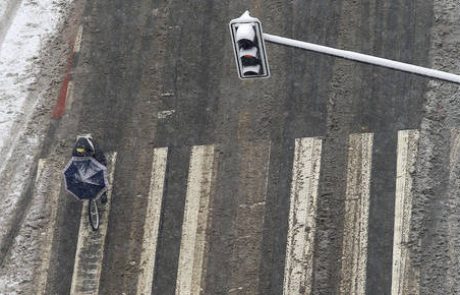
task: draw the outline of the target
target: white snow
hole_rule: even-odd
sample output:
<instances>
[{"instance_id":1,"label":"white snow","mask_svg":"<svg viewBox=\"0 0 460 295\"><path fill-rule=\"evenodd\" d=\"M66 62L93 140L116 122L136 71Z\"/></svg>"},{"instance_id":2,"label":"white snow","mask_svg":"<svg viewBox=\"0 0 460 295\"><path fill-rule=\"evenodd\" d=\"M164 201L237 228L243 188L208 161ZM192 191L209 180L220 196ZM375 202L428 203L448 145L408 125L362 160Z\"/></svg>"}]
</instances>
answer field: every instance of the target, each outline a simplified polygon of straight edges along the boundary
<instances>
[{"instance_id":1,"label":"white snow","mask_svg":"<svg viewBox=\"0 0 460 295\"><path fill-rule=\"evenodd\" d=\"M9 1L3 0L1 1L0 2L0 20L1 18L2 20L5 15L7 10L8 2Z\"/></svg>"},{"instance_id":2,"label":"white snow","mask_svg":"<svg viewBox=\"0 0 460 295\"><path fill-rule=\"evenodd\" d=\"M0 0L0 43L1 45L4 36L9 26L10 21L10 17L9 17L12 13L12 12L17 6L18 3L19 5L19 0Z\"/></svg>"},{"instance_id":3,"label":"white snow","mask_svg":"<svg viewBox=\"0 0 460 295\"><path fill-rule=\"evenodd\" d=\"M58 35L73 0L0 0L0 156L0 193L2 200L0 207L0 246L10 239L8 233L13 226L19 227L18 233L11 242L11 249L3 259L0 271L0 294L32 294L31 275L37 263L37 251L33 251L38 245L40 232L36 229L42 227L45 214L46 198L33 198L21 224L14 224L19 208L23 194L33 170L35 158L39 150L40 142L43 138L43 127L34 116L35 109L43 103L50 87L58 87L50 76L49 80L42 78L50 73L40 73L44 70L45 58L42 54L52 38ZM37 122L35 129L29 130L34 125L29 122Z\"/></svg>"},{"instance_id":4,"label":"white snow","mask_svg":"<svg viewBox=\"0 0 460 295\"><path fill-rule=\"evenodd\" d=\"M48 37L54 32L59 21L62 17L62 12L57 4L55 0L27 0L22 2L16 11L16 16L12 18L10 26L0 47L0 150L4 156L12 154L10 149L8 152L8 147L12 147L17 139L17 134L12 133L14 124L23 119L27 115L24 110L27 104L33 104L36 97L29 97L29 92L34 89L34 83L36 82L40 69L33 64L34 60L38 58L39 53ZM6 7L5 1L3 1L0 7ZM0 163L0 174L1 174L3 166ZM2 17L10 17L5 15Z\"/></svg>"}]
</instances>

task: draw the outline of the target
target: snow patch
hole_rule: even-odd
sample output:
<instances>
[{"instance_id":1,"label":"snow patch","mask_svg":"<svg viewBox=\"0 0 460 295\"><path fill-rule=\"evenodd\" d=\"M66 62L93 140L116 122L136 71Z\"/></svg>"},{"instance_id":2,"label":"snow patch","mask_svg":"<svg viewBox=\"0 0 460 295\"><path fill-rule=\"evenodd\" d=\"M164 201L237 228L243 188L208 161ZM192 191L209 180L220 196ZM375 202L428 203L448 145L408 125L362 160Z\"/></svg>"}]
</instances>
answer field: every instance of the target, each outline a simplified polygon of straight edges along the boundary
<instances>
[{"instance_id":1,"label":"snow patch","mask_svg":"<svg viewBox=\"0 0 460 295\"><path fill-rule=\"evenodd\" d=\"M73 0L26 0L20 4L2 43L0 47L0 150L5 156L5 149L13 146L17 138L17 130L13 130L14 124L24 120L26 114L25 109L29 104L33 105L37 98L28 96L30 92L34 90L40 70L36 63L40 52L46 42L56 30L59 23L63 18L64 11L63 7L70 4ZM10 2L1 2L2 7L6 7ZM3 19L10 16L4 15ZM0 173L4 170L0 167Z\"/></svg>"},{"instance_id":2,"label":"snow patch","mask_svg":"<svg viewBox=\"0 0 460 295\"><path fill-rule=\"evenodd\" d=\"M43 194L35 189L32 199L26 199L24 193L27 189L34 172L37 158L49 120L52 101L51 95L58 84L66 43L50 43L58 37L72 6L73 0L0 0L0 25L8 24L0 28L0 153L2 157L0 164L0 193L2 197L0 222L0 294L34 294L33 274L40 263L40 246L42 242L41 236L47 224L48 201Z\"/></svg>"}]
</instances>

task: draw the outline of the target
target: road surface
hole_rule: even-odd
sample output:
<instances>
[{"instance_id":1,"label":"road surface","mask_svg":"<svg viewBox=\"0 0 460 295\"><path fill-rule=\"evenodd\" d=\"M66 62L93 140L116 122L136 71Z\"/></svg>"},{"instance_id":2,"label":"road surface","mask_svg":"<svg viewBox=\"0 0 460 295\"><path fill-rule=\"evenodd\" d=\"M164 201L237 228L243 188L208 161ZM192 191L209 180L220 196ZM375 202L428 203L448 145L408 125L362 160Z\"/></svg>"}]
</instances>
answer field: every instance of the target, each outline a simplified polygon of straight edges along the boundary
<instances>
[{"instance_id":1,"label":"road surface","mask_svg":"<svg viewBox=\"0 0 460 295\"><path fill-rule=\"evenodd\" d=\"M454 121L447 122L432 99L437 88L452 94L454 88L425 78L271 44L266 44L272 77L264 80L240 81L237 76L227 23L247 9L262 21L265 32L424 66L431 66L434 42L444 39L438 31L439 2L433 1L290 1L201 1L197 2L97 0L87 2L82 20L82 43L73 71L72 99L65 116L50 128L48 139L51 148L43 152L43 157L52 161L69 153L76 134L90 132L112 158L113 188L102 219L103 230L93 234L84 222L85 208L62 191L56 200L55 230L48 233L50 244L40 286L45 294L240 294L451 294L458 290L456 245L448 239L458 234L458 221L455 216L456 158L458 135Z\"/></svg>"}]
</instances>

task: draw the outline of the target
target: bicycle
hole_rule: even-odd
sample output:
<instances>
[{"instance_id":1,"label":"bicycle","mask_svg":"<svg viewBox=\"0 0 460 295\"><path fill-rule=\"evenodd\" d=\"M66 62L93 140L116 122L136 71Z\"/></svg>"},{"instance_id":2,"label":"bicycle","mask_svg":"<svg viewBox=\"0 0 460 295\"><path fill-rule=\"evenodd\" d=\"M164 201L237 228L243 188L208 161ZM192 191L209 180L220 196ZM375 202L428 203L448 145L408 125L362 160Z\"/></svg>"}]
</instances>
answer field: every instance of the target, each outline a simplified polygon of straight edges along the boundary
<instances>
[{"instance_id":1,"label":"bicycle","mask_svg":"<svg viewBox=\"0 0 460 295\"><path fill-rule=\"evenodd\" d=\"M97 231L99 227L100 223L100 217L99 210L96 199L90 199L89 201L88 208L88 212L89 222L93 230L93 231Z\"/></svg>"},{"instance_id":2,"label":"bicycle","mask_svg":"<svg viewBox=\"0 0 460 295\"><path fill-rule=\"evenodd\" d=\"M93 231L97 231L99 227L100 223L100 213L98 205L98 200L100 199L91 198L93 199L89 199L88 210L88 214L89 222L93 230ZM104 203L103 204L107 202L107 192L105 192L101 197L101 203Z\"/></svg>"}]
</instances>

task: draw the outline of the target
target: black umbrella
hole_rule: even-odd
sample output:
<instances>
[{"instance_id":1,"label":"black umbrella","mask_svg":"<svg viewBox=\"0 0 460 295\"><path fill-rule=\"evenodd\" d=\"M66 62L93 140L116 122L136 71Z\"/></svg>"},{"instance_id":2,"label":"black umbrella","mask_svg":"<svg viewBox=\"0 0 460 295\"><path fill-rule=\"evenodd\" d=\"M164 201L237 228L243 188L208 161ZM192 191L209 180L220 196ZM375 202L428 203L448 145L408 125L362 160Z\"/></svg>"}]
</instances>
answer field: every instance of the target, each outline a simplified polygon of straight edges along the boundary
<instances>
[{"instance_id":1,"label":"black umbrella","mask_svg":"<svg viewBox=\"0 0 460 295\"><path fill-rule=\"evenodd\" d=\"M73 157L71 159L63 171L65 184L65 189L80 200L99 198L108 189L107 172L107 168L91 157Z\"/></svg>"}]
</instances>

